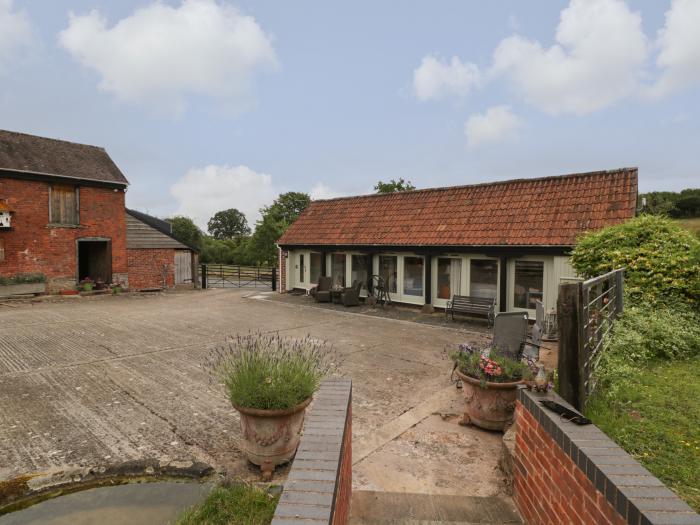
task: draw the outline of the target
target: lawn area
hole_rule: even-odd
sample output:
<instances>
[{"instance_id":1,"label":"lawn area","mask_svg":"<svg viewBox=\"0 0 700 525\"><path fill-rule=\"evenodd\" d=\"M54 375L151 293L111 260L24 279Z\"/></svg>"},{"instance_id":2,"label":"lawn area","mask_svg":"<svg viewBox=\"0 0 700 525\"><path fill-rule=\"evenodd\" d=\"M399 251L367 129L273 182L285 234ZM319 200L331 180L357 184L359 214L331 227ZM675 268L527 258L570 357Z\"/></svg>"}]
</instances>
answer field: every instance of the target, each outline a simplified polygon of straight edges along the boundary
<instances>
[{"instance_id":1,"label":"lawn area","mask_svg":"<svg viewBox=\"0 0 700 525\"><path fill-rule=\"evenodd\" d=\"M689 360L666 361L650 363L649 369L639 373L629 385L621 389L614 403L609 403L600 397L591 399L586 412L594 423L672 489L696 511L700 511L700 356Z\"/></svg>"},{"instance_id":2,"label":"lawn area","mask_svg":"<svg viewBox=\"0 0 700 525\"><path fill-rule=\"evenodd\" d=\"M271 496L264 490L245 484L237 484L229 486L218 486L212 489L205 501L189 509L182 514L175 524L179 525L269 525L272 520L279 496Z\"/></svg>"},{"instance_id":3,"label":"lawn area","mask_svg":"<svg viewBox=\"0 0 700 525\"><path fill-rule=\"evenodd\" d=\"M689 230L696 235L700 235L700 217L694 217L696 218L680 219L678 220L681 225L685 228Z\"/></svg>"}]
</instances>

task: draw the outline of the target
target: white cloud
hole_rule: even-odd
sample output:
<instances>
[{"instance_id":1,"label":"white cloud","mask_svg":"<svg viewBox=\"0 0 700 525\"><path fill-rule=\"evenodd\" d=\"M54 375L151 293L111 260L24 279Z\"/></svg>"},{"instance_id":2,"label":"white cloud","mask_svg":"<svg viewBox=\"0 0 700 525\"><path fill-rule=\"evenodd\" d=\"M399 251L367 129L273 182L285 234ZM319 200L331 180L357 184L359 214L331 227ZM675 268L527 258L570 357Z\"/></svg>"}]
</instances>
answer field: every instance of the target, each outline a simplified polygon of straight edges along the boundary
<instances>
[{"instance_id":1,"label":"white cloud","mask_svg":"<svg viewBox=\"0 0 700 525\"><path fill-rule=\"evenodd\" d=\"M458 57L453 57L450 62L428 55L423 58L419 67L414 70L413 86L415 97L422 101L441 99L450 96L466 96L474 88L478 87L481 81L481 74L478 67L472 63L462 63Z\"/></svg>"},{"instance_id":2,"label":"white cloud","mask_svg":"<svg viewBox=\"0 0 700 525\"><path fill-rule=\"evenodd\" d=\"M476 147L488 143L493 143L513 139L516 135L518 129L522 124L521 120L514 114L513 114L508 106L497 106L489 108L484 114L475 114L469 117L465 125L465 132L468 147Z\"/></svg>"},{"instance_id":3,"label":"white cloud","mask_svg":"<svg viewBox=\"0 0 700 525\"><path fill-rule=\"evenodd\" d=\"M319 182L314 185L310 191L310 196L312 200L329 199L338 197L343 196L343 194L334 190L324 183L323 182Z\"/></svg>"},{"instance_id":4,"label":"white cloud","mask_svg":"<svg viewBox=\"0 0 700 525\"><path fill-rule=\"evenodd\" d=\"M674 0L665 16L665 26L659 31L657 43L659 52L656 63L663 71L659 80L650 90L649 94L653 96L662 96L687 86L700 83L700 3L696 0Z\"/></svg>"},{"instance_id":5,"label":"white cloud","mask_svg":"<svg viewBox=\"0 0 700 525\"><path fill-rule=\"evenodd\" d=\"M158 1L136 11L109 28L106 20L96 9L85 15L70 14L69 26L58 35L59 43L81 64L98 72L101 78L99 85L101 89L113 93L121 100L151 104L163 108L180 111L184 108L186 95L200 95L216 97L226 106L234 110L244 109L252 103L251 84L257 71L276 67L277 61L270 36L265 33L253 17L243 15L234 6L214 0L183 0L179 6L174 7Z\"/></svg>"},{"instance_id":6,"label":"white cloud","mask_svg":"<svg viewBox=\"0 0 700 525\"><path fill-rule=\"evenodd\" d=\"M273 184L271 175L258 173L246 166L224 166L211 165L201 168L192 168L171 187L171 193L180 204L175 214L188 216L205 231L207 222L216 212L234 207L245 214L249 224L253 225L260 216L259 209L264 206L270 205L280 192Z\"/></svg>"},{"instance_id":7,"label":"white cloud","mask_svg":"<svg viewBox=\"0 0 700 525\"><path fill-rule=\"evenodd\" d=\"M621 0L572 0L567 8L561 12L555 38L557 43L545 49L539 42L514 35L501 41L494 53L492 75L506 75L512 82L516 90L530 103L544 111L552 114L571 113L580 115L597 111L635 92L639 86L639 79L648 51L647 41L641 27L641 15L633 11Z\"/></svg>"},{"instance_id":8,"label":"white cloud","mask_svg":"<svg viewBox=\"0 0 700 525\"><path fill-rule=\"evenodd\" d=\"M0 0L0 73L7 69L9 65L15 61L19 52L28 47L31 43L33 35L32 26L28 17L24 11L13 11L13 0Z\"/></svg>"}]
</instances>

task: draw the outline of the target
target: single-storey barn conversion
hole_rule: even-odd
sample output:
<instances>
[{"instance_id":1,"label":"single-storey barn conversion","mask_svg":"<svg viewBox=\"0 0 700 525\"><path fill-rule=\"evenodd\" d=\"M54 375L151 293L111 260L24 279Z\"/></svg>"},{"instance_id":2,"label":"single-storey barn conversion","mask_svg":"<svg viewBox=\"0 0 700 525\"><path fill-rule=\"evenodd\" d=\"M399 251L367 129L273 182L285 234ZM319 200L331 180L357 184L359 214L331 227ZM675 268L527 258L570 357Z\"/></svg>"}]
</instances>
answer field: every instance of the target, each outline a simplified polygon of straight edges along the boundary
<instances>
[{"instance_id":1,"label":"single-storey barn conversion","mask_svg":"<svg viewBox=\"0 0 700 525\"><path fill-rule=\"evenodd\" d=\"M623 169L519 180L313 201L279 240L280 292L293 289L309 290L322 276L330 276L334 286L349 286L360 280L365 295L372 284L372 275L381 276L393 301L427 307L445 307L453 295L463 295L495 299L498 311L526 310L534 314L536 300L541 300L547 310L555 307L560 279L576 275L567 260L579 234L625 221L635 215L637 196L637 168Z\"/></svg>"}]
</instances>

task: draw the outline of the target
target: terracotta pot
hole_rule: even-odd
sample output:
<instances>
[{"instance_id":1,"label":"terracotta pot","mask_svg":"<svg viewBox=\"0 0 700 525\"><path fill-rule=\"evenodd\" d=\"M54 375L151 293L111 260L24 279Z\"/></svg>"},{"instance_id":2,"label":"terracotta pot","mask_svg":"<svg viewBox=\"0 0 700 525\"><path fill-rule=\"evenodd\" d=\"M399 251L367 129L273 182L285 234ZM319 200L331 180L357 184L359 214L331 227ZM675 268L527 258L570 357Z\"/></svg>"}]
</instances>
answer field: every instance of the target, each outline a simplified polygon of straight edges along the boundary
<instances>
[{"instance_id":1,"label":"terracotta pot","mask_svg":"<svg viewBox=\"0 0 700 525\"><path fill-rule=\"evenodd\" d=\"M510 427L513 421L518 385L522 384L522 381L503 383L487 382L482 386L482 381L466 376L457 369L456 373L462 382L462 388L465 398L465 411L463 419L460 423L466 425L472 424L480 428L491 430L503 431Z\"/></svg>"},{"instance_id":2,"label":"terracotta pot","mask_svg":"<svg viewBox=\"0 0 700 525\"><path fill-rule=\"evenodd\" d=\"M311 401L310 397L296 406L288 409L280 409L268 410L247 408L234 405L234 408L240 412L241 431L243 436L243 450L250 462L261 467L263 480L270 480L275 467L291 460L294 456L299 443L305 415L305 410Z\"/></svg>"}]
</instances>

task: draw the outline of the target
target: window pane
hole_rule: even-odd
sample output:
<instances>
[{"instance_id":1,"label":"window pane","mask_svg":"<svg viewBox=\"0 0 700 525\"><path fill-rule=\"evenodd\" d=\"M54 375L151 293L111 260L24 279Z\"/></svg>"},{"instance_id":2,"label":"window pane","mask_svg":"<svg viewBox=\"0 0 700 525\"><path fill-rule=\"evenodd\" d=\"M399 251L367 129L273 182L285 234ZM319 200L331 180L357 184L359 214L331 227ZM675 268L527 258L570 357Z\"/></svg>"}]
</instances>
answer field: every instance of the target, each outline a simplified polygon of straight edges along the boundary
<instances>
[{"instance_id":1,"label":"window pane","mask_svg":"<svg viewBox=\"0 0 700 525\"><path fill-rule=\"evenodd\" d=\"M423 273L424 275L423 261L423 257L404 257L404 266L403 295L419 296L419 297L423 296Z\"/></svg>"},{"instance_id":2,"label":"window pane","mask_svg":"<svg viewBox=\"0 0 700 525\"><path fill-rule=\"evenodd\" d=\"M438 258L437 291L437 298L450 300L453 295L460 295L461 273L461 260L452 258Z\"/></svg>"},{"instance_id":3,"label":"window pane","mask_svg":"<svg viewBox=\"0 0 700 525\"><path fill-rule=\"evenodd\" d=\"M310 283L318 283L319 278L321 274L322 255L319 253L310 253Z\"/></svg>"},{"instance_id":4,"label":"window pane","mask_svg":"<svg viewBox=\"0 0 700 525\"><path fill-rule=\"evenodd\" d=\"M543 269L544 263L540 261L529 261L515 260L515 267L514 294L514 306L520 308L535 309L537 300L543 300Z\"/></svg>"},{"instance_id":5,"label":"window pane","mask_svg":"<svg viewBox=\"0 0 700 525\"><path fill-rule=\"evenodd\" d=\"M496 298L497 293L498 271L498 262L494 260L471 260L470 265L470 296L492 299Z\"/></svg>"},{"instance_id":6,"label":"window pane","mask_svg":"<svg viewBox=\"0 0 700 525\"><path fill-rule=\"evenodd\" d=\"M380 275L383 279L388 292L393 293L397 292L397 256L380 256L379 261L380 271Z\"/></svg>"},{"instance_id":7,"label":"window pane","mask_svg":"<svg viewBox=\"0 0 700 525\"><path fill-rule=\"evenodd\" d=\"M332 255L332 274L331 272L332 282L333 286L340 287L346 287L346 255L343 253L336 253Z\"/></svg>"},{"instance_id":8,"label":"window pane","mask_svg":"<svg viewBox=\"0 0 700 525\"><path fill-rule=\"evenodd\" d=\"M351 277L352 281L351 285L358 281L362 282L362 290L366 290L366 286L368 277L367 261L367 257L363 255L352 255L351 264L352 262L351 271Z\"/></svg>"},{"instance_id":9,"label":"window pane","mask_svg":"<svg viewBox=\"0 0 700 525\"><path fill-rule=\"evenodd\" d=\"M304 282L304 254L299 254L299 282Z\"/></svg>"}]
</instances>

